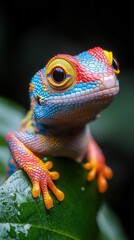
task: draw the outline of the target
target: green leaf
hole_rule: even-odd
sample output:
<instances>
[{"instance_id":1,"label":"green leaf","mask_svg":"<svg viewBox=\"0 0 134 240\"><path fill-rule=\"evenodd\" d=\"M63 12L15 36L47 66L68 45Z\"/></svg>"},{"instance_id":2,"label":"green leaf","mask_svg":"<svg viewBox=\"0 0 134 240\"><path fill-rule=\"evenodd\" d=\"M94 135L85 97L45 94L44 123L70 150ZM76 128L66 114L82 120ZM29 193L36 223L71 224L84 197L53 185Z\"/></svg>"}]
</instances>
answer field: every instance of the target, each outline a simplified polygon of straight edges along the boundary
<instances>
[{"instance_id":1,"label":"green leaf","mask_svg":"<svg viewBox=\"0 0 134 240\"><path fill-rule=\"evenodd\" d=\"M6 143L5 139L5 135L11 131L13 131L19 128L22 118L23 118L26 111L21 107L20 106L9 99L7 99L0 97L0 184L2 184L5 180L5 176L6 168L9 157L9 150Z\"/></svg>"},{"instance_id":2,"label":"green leaf","mask_svg":"<svg viewBox=\"0 0 134 240\"><path fill-rule=\"evenodd\" d=\"M96 239L98 234L98 230L96 222L96 215L100 204L101 196L98 192L95 181L91 183L86 182L86 172L81 165L68 159L62 159L58 160L54 160L55 165L54 169L59 171L61 175L59 180L56 181L56 185L65 192L65 200L60 203L53 196L54 206L51 210L46 210L43 202L42 195L39 198L35 199L31 196L31 184L25 175L22 171L18 171L7 180L0 189L0 200L1 198L0 207L0 234L3 239L7 236L14 237L17 239L23 239L25 236L28 239L65 239L76 239L76 240Z\"/></svg>"},{"instance_id":3,"label":"green leaf","mask_svg":"<svg viewBox=\"0 0 134 240\"><path fill-rule=\"evenodd\" d=\"M108 205L107 203L104 203L101 208L99 212L98 211L97 220L100 231L100 234L98 239L96 240L128 240L128 239L124 230L119 220L116 215L113 211Z\"/></svg>"},{"instance_id":4,"label":"green leaf","mask_svg":"<svg viewBox=\"0 0 134 240\"><path fill-rule=\"evenodd\" d=\"M20 125L22 118L23 118L26 111L21 107L17 104L12 101L11 100L0 97L0 138L0 145L2 141L2 145L4 143L2 139L3 138L6 136L4 135L8 133L8 132L16 130Z\"/></svg>"},{"instance_id":5,"label":"green leaf","mask_svg":"<svg viewBox=\"0 0 134 240\"><path fill-rule=\"evenodd\" d=\"M8 146L1 146L0 144L0 186L6 179L6 174L5 174L6 172L6 168L9 157L9 151L7 147Z\"/></svg>"}]
</instances>

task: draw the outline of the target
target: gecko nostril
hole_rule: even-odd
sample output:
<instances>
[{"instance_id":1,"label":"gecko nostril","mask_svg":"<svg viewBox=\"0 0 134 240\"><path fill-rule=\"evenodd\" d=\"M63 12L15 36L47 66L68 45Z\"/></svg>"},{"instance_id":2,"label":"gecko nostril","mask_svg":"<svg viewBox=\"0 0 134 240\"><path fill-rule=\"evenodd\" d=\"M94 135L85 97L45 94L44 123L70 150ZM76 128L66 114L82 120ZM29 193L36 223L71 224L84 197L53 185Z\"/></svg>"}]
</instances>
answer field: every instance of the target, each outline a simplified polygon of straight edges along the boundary
<instances>
[{"instance_id":1,"label":"gecko nostril","mask_svg":"<svg viewBox=\"0 0 134 240\"><path fill-rule=\"evenodd\" d=\"M114 75L111 75L107 77L104 77L103 81L103 85L107 88L111 88L115 86L116 84L116 80Z\"/></svg>"}]
</instances>

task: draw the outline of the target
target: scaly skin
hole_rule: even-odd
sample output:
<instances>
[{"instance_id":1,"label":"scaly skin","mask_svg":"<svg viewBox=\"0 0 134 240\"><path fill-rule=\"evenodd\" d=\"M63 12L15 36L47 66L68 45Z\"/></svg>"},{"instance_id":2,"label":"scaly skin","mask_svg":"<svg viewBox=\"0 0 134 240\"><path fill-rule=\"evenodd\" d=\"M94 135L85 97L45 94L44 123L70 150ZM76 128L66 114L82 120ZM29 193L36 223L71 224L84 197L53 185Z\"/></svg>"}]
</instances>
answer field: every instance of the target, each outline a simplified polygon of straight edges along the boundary
<instances>
[{"instance_id":1,"label":"scaly skin","mask_svg":"<svg viewBox=\"0 0 134 240\"><path fill-rule=\"evenodd\" d=\"M109 105L113 100L119 90L119 84L116 77L119 72L117 61L113 57L112 52L105 51L99 47L95 47L76 56L64 54L59 54L51 59L43 69L39 70L31 80L29 88L31 107L26 117L22 122L21 128L17 132L12 132L6 135L6 139L13 157L9 166L13 166L13 158L19 168L23 169L28 175L33 185L32 193L33 197L37 197L42 190L46 207L48 209L52 208L53 202L48 190L49 187L53 192L58 200L61 201L64 199L64 193L57 188L53 181L59 178L59 172L50 171L53 165L51 161L45 163L39 158L51 156L63 156L71 158L81 163L83 159L87 155L87 163L84 164L84 168L88 170L87 180L90 181L96 177L98 181L98 188L100 192L106 192L108 185L107 180L112 177L112 170L106 165L104 156L99 147L91 135L89 131L88 123L96 118L98 113Z\"/></svg>"}]
</instances>

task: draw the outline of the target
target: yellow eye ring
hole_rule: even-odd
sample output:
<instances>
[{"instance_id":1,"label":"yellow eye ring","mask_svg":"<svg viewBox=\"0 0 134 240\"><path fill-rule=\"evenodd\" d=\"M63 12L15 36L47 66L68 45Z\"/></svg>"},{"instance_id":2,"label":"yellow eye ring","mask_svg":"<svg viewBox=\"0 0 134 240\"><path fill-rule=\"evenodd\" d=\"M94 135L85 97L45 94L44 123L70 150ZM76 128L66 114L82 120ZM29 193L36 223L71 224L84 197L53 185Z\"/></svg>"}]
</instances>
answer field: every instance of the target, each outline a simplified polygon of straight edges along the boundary
<instances>
[{"instance_id":1,"label":"yellow eye ring","mask_svg":"<svg viewBox=\"0 0 134 240\"><path fill-rule=\"evenodd\" d=\"M71 64L68 60L59 57L55 57L51 59L49 59L51 60L47 63L45 72L46 78L49 84L53 89L61 91L62 90L66 90L75 83L75 76L76 76L74 67Z\"/></svg>"}]
</instances>

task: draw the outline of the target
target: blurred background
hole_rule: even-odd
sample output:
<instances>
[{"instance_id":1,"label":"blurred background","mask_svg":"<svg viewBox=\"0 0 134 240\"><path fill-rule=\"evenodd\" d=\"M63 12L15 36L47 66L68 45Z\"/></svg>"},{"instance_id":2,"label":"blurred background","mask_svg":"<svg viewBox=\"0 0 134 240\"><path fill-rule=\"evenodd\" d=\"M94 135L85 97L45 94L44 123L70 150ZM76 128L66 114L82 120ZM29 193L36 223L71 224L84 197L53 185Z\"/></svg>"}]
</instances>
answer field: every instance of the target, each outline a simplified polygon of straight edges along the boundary
<instances>
[{"instance_id":1,"label":"blurred background","mask_svg":"<svg viewBox=\"0 0 134 240\"><path fill-rule=\"evenodd\" d=\"M126 232L130 239L134 239L133 226L134 204L134 194L133 196L134 182L134 122L134 50L133 46L134 42L134 26L133 22L134 18L134 8L130 1L120 3L116 2L93 0L78 2L73 5L67 1L42 2L38 1L28 5L21 2L11 2L0 4L0 96L6 97L13 100L18 103L26 109L29 109L28 87L31 77L40 69L41 69L52 56L58 53L67 53L75 55L80 52L96 46L99 46L107 50L111 50L118 60L120 64L120 68L121 72L119 76L120 86L120 92L115 100L110 107L102 112L100 118L91 124L91 131L106 156L108 164L114 169L114 177L109 183L109 189L106 195L106 200L117 214Z\"/></svg>"}]
</instances>

